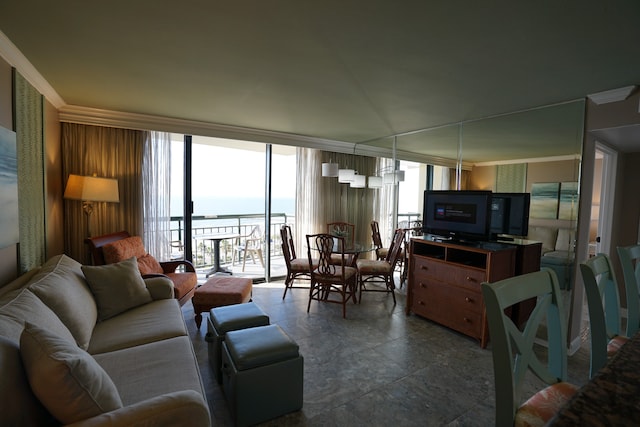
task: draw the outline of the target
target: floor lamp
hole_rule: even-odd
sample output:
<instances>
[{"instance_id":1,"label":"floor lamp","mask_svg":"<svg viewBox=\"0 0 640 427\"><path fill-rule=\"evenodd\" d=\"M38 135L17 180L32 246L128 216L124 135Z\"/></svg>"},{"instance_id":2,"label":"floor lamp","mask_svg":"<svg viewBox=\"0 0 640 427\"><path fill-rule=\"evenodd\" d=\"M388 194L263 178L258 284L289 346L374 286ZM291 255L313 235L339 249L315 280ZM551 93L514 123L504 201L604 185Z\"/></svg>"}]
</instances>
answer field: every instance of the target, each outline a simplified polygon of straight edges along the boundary
<instances>
[{"instance_id":1,"label":"floor lamp","mask_svg":"<svg viewBox=\"0 0 640 427\"><path fill-rule=\"evenodd\" d=\"M117 179L96 177L95 173L93 176L83 176L70 174L68 179L64 195L64 199L78 200L82 201L83 210L86 216L87 226L87 237L91 237L91 215L93 212L93 202L119 202L118 182Z\"/></svg>"}]
</instances>

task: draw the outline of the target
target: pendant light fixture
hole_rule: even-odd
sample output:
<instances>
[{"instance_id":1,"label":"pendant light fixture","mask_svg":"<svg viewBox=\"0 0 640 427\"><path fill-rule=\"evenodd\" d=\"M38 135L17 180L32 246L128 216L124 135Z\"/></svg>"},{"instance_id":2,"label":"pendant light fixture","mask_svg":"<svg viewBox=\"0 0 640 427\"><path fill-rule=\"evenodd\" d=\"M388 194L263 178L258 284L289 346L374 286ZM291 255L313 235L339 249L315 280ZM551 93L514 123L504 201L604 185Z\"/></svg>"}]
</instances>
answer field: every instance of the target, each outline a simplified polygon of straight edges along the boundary
<instances>
[{"instance_id":1,"label":"pendant light fixture","mask_svg":"<svg viewBox=\"0 0 640 427\"><path fill-rule=\"evenodd\" d=\"M326 163L322 163L322 177L338 177L339 173L339 167L338 163L333 163L330 159L330 162Z\"/></svg>"}]
</instances>

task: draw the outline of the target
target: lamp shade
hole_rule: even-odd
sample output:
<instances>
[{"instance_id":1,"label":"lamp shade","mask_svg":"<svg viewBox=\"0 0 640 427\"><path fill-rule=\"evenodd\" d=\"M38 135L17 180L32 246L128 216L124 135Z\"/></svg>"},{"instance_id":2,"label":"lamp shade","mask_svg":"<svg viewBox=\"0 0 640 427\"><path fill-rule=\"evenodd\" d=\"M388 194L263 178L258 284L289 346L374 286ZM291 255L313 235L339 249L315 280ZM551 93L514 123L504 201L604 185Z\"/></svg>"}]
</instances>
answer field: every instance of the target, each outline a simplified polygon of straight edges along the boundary
<instances>
[{"instance_id":1,"label":"lamp shade","mask_svg":"<svg viewBox=\"0 0 640 427\"><path fill-rule=\"evenodd\" d=\"M374 189L382 188L383 184L383 178L379 176L369 176L368 179L368 187L371 188L376 188Z\"/></svg>"},{"instance_id":2,"label":"lamp shade","mask_svg":"<svg viewBox=\"0 0 640 427\"><path fill-rule=\"evenodd\" d=\"M356 175L358 174L354 175L354 181L350 183L350 187L355 188L365 188L366 186L366 176L364 175Z\"/></svg>"},{"instance_id":3,"label":"lamp shade","mask_svg":"<svg viewBox=\"0 0 640 427\"><path fill-rule=\"evenodd\" d=\"M338 177L339 173L339 167L338 163L322 163L322 176L325 177Z\"/></svg>"},{"instance_id":4,"label":"lamp shade","mask_svg":"<svg viewBox=\"0 0 640 427\"><path fill-rule=\"evenodd\" d=\"M93 176L81 176L71 174L68 179L63 198L75 200L103 202L119 202L118 180L114 179L97 177Z\"/></svg>"},{"instance_id":5,"label":"lamp shade","mask_svg":"<svg viewBox=\"0 0 640 427\"><path fill-rule=\"evenodd\" d=\"M355 170L351 169L340 169L339 172L338 177L338 181L341 183L349 183L353 181L354 181L355 174Z\"/></svg>"},{"instance_id":6,"label":"lamp shade","mask_svg":"<svg viewBox=\"0 0 640 427\"><path fill-rule=\"evenodd\" d=\"M385 173L383 179L385 184L396 184L404 181L404 177L405 175L404 171L400 170L396 170L392 172Z\"/></svg>"}]
</instances>

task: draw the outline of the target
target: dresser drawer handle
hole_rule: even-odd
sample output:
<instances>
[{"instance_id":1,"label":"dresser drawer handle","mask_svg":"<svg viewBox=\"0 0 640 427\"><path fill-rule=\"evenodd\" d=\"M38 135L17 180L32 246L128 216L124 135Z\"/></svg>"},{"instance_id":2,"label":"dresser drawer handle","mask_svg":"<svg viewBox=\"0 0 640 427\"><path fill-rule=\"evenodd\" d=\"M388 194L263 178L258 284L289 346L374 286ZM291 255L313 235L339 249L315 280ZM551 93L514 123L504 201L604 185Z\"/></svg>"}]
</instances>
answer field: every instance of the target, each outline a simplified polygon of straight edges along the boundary
<instances>
[{"instance_id":1,"label":"dresser drawer handle","mask_svg":"<svg viewBox=\"0 0 640 427\"><path fill-rule=\"evenodd\" d=\"M425 283L421 282L419 283L421 284L419 284L421 288L426 288L427 286Z\"/></svg>"},{"instance_id":2,"label":"dresser drawer handle","mask_svg":"<svg viewBox=\"0 0 640 427\"><path fill-rule=\"evenodd\" d=\"M474 278L470 276L468 276L467 275L466 280L472 282L476 282L478 281Z\"/></svg>"},{"instance_id":3,"label":"dresser drawer handle","mask_svg":"<svg viewBox=\"0 0 640 427\"><path fill-rule=\"evenodd\" d=\"M423 270L429 270L428 266L422 265L419 267Z\"/></svg>"},{"instance_id":4,"label":"dresser drawer handle","mask_svg":"<svg viewBox=\"0 0 640 427\"><path fill-rule=\"evenodd\" d=\"M424 306L425 305L424 301L420 300L419 299L418 304Z\"/></svg>"},{"instance_id":5,"label":"dresser drawer handle","mask_svg":"<svg viewBox=\"0 0 640 427\"><path fill-rule=\"evenodd\" d=\"M474 301L473 299L469 297L465 297L465 301L469 303L473 303Z\"/></svg>"},{"instance_id":6,"label":"dresser drawer handle","mask_svg":"<svg viewBox=\"0 0 640 427\"><path fill-rule=\"evenodd\" d=\"M466 317L464 317L463 320L468 323L471 323L471 319L470 319Z\"/></svg>"}]
</instances>

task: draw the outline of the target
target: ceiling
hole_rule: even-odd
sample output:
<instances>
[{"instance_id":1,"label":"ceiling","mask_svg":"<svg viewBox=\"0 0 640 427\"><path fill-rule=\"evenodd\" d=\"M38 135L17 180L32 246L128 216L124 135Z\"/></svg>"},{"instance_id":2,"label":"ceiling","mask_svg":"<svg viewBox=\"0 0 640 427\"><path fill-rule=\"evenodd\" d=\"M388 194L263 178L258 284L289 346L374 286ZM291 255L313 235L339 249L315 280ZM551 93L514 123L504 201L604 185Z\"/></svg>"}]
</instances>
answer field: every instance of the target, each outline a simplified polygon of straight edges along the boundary
<instances>
[{"instance_id":1,"label":"ceiling","mask_svg":"<svg viewBox=\"0 0 640 427\"><path fill-rule=\"evenodd\" d=\"M593 93L640 83L640 4L637 0L541 2L438 2L422 0L387 1L365 0L338 1L260 0L232 1L206 0L185 2L149 0L94 2L31 0L0 1L0 29L65 102L61 109L78 106L221 125L388 148L395 134L399 151L455 159L459 143L465 160L476 162L564 155L579 152L583 103L571 103ZM522 114L503 116L517 110Z\"/></svg>"}]
</instances>

